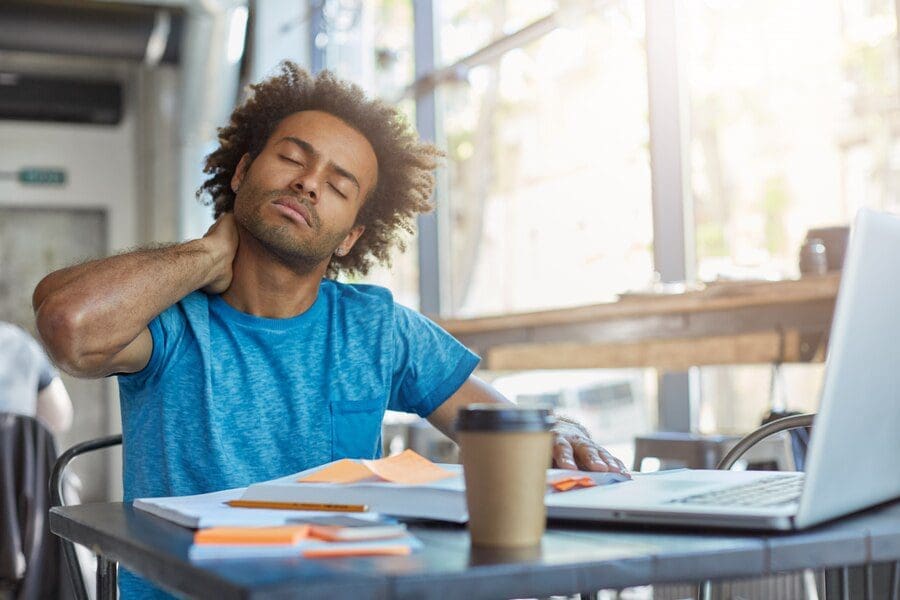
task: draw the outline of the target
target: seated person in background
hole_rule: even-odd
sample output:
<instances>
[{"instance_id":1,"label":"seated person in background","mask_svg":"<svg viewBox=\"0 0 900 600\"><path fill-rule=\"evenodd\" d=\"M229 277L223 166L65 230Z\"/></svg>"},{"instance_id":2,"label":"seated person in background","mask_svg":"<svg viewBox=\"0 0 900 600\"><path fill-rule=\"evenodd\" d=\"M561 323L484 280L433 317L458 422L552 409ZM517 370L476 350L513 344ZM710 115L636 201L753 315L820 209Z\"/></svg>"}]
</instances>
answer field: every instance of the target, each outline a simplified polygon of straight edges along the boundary
<instances>
[{"instance_id":1,"label":"seated person in background","mask_svg":"<svg viewBox=\"0 0 900 600\"><path fill-rule=\"evenodd\" d=\"M36 288L33 300L39 331L53 359L67 371L86 378L118 374L123 424L125 498L185 495L243 486L295 472L341 458L373 458L380 454L381 422L386 409L418 413L451 438L458 408L476 402L509 402L472 373L479 359L439 327L415 311L396 304L388 290L376 286L338 283L337 276L363 276L375 262L388 263L391 246L400 245L398 230L410 230L414 215L429 210L439 150L420 141L396 110L325 72L314 78L292 63L283 63L280 74L253 87L253 95L232 113L229 125L219 130L219 147L208 156L205 171L210 176L199 190L211 198L216 221L203 238L85 263L49 274ZM581 426L563 420L556 427L555 463L560 467L621 471L625 465L593 442ZM123 590L136 584L122 579Z\"/></svg>"},{"instance_id":2,"label":"seated person in background","mask_svg":"<svg viewBox=\"0 0 900 600\"><path fill-rule=\"evenodd\" d=\"M54 435L67 431L71 426L73 418L73 407L65 386L41 347L26 331L13 324L0 321L0 413L20 414L38 418Z\"/></svg>"}]
</instances>

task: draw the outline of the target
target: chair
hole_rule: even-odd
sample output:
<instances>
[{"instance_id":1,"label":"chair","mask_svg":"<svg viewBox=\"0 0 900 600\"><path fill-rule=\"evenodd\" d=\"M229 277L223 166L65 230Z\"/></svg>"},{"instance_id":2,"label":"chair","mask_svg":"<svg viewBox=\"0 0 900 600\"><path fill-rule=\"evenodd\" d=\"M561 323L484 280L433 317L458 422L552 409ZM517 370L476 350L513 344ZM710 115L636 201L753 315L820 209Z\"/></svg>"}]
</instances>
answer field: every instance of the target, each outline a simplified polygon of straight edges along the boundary
<instances>
[{"instance_id":1,"label":"chair","mask_svg":"<svg viewBox=\"0 0 900 600\"><path fill-rule=\"evenodd\" d=\"M633 470L640 472L645 459L652 458L658 459L660 463L660 470L675 467L685 467L695 469L714 469L723 458L740 440L740 436L719 435L673 432L657 432L652 434L636 437ZM755 465L771 465L780 470L794 470L795 460L787 440L775 438L770 438L753 448L747 458L748 462Z\"/></svg>"},{"instance_id":2,"label":"chair","mask_svg":"<svg viewBox=\"0 0 900 600\"><path fill-rule=\"evenodd\" d=\"M51 506L66 506L63 490L65 469L70 461L77 456L88 452L122 444L122 435L119 434L87 441L76 445L65 451L58 459L54 465L50 479ZM89 598L76 553L75 544L61 537L63 552L76 600L89 600ZM97 598L101 597L101 590L112 592L106 597L115 597L117 584L116 562L103 557L97 556L96 582Z\"/></svg>"},{"instance_id":3,"label":"chair","mask_svg":"<svg viewBox=\"0 0 900 600\"><path fill-rule=\"evenodd\" d=\"M62 565L61 548L56 537L49 531L48 520L49 503L46 482L56 457L56 446L52 435L41 422L30 416L0 412L0 598L13 597L21 600L67 598L69 594L64 577L60 575Z\"/></svg>"}]
</instances>

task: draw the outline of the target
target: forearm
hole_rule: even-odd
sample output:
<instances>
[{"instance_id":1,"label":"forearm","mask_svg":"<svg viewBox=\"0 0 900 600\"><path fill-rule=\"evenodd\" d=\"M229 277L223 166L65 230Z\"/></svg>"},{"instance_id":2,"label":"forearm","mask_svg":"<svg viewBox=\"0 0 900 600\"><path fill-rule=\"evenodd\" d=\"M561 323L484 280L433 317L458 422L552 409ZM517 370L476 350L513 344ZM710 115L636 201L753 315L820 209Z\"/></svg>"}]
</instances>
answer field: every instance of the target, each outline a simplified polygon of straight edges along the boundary
<instances>
[{"instance_id":1,"label":"forearm","mask_svg":"<svg viewBox=\"0 0 900 600\"><path fill-rule=\"evenodd\" d=\"M134 340L155 316L191 292L208 284L216 275L218 258L202 239L160 248L140 250L67 268L48 275L36 288L33 299L39 332L51 356L69 370L80 371L79 364L85 360L98 361L114 355Z\"/></svg>"}]
</instances>

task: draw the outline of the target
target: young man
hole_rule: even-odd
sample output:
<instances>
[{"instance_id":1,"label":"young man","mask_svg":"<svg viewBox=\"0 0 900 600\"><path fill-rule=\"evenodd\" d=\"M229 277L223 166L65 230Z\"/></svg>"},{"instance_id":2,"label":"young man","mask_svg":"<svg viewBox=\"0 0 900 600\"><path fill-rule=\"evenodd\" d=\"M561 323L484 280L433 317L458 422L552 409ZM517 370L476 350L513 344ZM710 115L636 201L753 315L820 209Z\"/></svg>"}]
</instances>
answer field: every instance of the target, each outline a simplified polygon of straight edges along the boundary
<instances>
[{"instance_id":1,"label":"young man","mask_svg":"<svg viewBox=\"0 0 900 600\"><path fill-rule=\"evenodd\" d=\"M253 96L233 112L230 125L220 130L220 145L208 158L205 171L211 175L200 190L210 195L217 220L203 238L162 248L137 251L50 273L37 287L33 301L40 333L54 360L69 372L86 378L118 374L123 421L125 498L193 494L246 485L345 457L373 457L378 454L381 422L386 408L418 413L450 437L457 409L473 402L508 402L493 389L472 375L479 359L431 321L397 304L385 288L337 283L334 276L365 274L373 262L387 262L399 228L409 230L414 215L429 209L438 150L419 141L393 107L365 98L360 88L323 73L314 79L294 64L284 63L280 74L253 87ZM620 471L625 467L572 422L559 423L553 460L561 467Z\"/></svg>"}]
</instances>

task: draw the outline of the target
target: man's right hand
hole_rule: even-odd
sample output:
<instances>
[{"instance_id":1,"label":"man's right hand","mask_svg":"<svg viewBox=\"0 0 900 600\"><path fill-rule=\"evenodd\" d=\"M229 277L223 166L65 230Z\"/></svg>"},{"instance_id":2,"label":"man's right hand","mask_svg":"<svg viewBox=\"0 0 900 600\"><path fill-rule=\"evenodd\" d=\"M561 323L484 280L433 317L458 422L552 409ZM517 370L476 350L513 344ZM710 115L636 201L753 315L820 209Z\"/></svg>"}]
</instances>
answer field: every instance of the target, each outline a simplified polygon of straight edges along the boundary
<instances>
[{"instance_id":1,"label":"man's right hand","mask_svg":"<svg viewBox=\"0 0 900 600\"><path fill-rule=\"evenodd\" d=\"M214 258L214 264L211 275L212 280L202 288L207 294L220 294L226 291L230 286L233 274L232 266L239 242L239 237L236 224L232 213L223 213L209 229L203 238L204 245Z\"/></svg>"}]
</instances>

